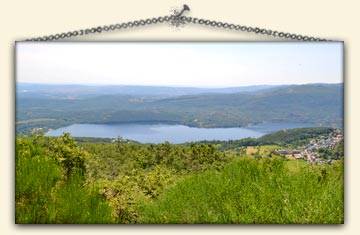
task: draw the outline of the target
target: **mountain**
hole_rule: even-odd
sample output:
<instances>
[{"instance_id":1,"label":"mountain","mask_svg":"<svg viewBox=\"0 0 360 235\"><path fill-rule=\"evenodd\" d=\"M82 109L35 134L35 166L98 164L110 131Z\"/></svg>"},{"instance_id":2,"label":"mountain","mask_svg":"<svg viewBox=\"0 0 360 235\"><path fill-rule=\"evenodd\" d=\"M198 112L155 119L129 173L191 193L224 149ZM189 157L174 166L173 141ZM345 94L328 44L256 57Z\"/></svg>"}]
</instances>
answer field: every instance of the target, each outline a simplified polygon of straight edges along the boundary
<instances>
[{"instance_id":1,"label":"mountain","mask_svg":"<svg viewBox=\"0 0 360 235\"><path fill-rule=\"evenodd\" d=\"M313 123L321 125L341 125L343 117L343 88L342 84L337 84L333 85L327 84L313 84L309 85L295 85L271 89L253 93L213 94L177 97L159 100L154 102L159 109L170 111L180 110L189 113L193 113L192 117L198 121L189 122L196 126L222 126L226 127L233 126L242 126L254 123L271 122L290 122Z\"/></svg>"},{"instance_id":2,"label":"mountain","mask_svg":"<svg viewBox=\"0 0 360 235\"><path fill-rule=\"evenodd\" d=\"M140 86L118 85L91 85L51 84L20 83L19 83L17 85L17 94L23 97L39 96L40 97L65 97L70 96L75 98L104 95L121 95L144 96L155 96L170 97L186 95L195 95L207 93L227 93L250 92L260 91L276 87L275 85L260 85L224 88L205 88L183 87L150 86Z\"/></svg>"},{"instance_id":3,"label":"mountain","mask_svg":"<svg viewBox=\"0 0 360 235\"><path fill-rule=\"evenodd\" d=\"M127 89L123 86L114 93L109 92L105 95L98 90L104 89L95 87L94 93L86 93L83 86L78 87L71 85L66 94L61 95L62 86L49 85L53 88L42 87L40 92L39 87L32 89L28 86L26 91L24 85L18 86L17 95L17 132L26 132L36 127L53 128L76 123L128 123L132 122L153 123L175 123L200 127L242 127L262 123L310 123L315 126L342 127L343 119L343 84L308 84L304 85L270 86L211 89L199 88L133 87ZM182 94L188 92L186 95L175 95L176 91ZM111 87L106 87L110 90L117 88ZM120 92L123 88L126 92ZM172 95L170 89L174 89Z\"/></svg>"}]
</instances>

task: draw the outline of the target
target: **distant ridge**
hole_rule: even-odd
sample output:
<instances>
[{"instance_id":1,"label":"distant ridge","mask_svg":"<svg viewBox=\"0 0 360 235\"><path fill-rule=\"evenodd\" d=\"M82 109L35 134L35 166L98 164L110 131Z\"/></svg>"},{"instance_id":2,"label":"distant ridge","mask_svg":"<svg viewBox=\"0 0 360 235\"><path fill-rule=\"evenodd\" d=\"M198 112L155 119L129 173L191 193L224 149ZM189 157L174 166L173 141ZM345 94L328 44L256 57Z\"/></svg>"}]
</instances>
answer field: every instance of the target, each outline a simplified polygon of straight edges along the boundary
<instances>
[{"instance_id":1,"label":"distant ridge","mask_svg":"<svg viewBox=\"0 0 360 235\"><path fill-rule=\"evenodd\" d=\"M68 94L80 96L83 95L109 95L113 94L134 95L155 95L170 96L191 95L207 93L228 93L247 92L251 92L263 90L278 87L278 85L265 85L243 86L239 87L217 88L208 88L186 87L155 86L120 85L99 85L55 84L47 84L25 83L17 83L17 93L31 93L55 95L58 94Z\"/></svg>"},{"instance_id":2,"label":"distant ridge","mask_svg":"<svg viewBox=\"0 0 360 235\"><path fill-rule=\"evenodd\" d=\"M244 127L251 125L265 123L309 123L313 126L336 127L343 127L343 84L316 84L250 87L209 89L188 88L150 87L125 86L107 87L102 90L86 90L81 86L69 86L67 90L60 86L49 87L18 84L17 90L17 131L25 132L37 127L48 128L56 128L76 123L169 123L208 128L215 127Z\"/></svg>"}]
</instances>

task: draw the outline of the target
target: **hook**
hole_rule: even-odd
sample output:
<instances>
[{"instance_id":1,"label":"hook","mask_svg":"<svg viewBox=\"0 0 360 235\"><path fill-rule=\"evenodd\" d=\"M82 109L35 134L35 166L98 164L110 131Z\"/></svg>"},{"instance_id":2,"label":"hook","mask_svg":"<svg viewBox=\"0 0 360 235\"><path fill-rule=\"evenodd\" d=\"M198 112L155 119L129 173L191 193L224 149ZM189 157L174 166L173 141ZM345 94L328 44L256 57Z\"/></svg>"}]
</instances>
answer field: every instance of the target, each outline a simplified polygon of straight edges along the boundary
<instances>
[{"instance_id":1,"label":"hook","mask_svg":"<svg viewBox=\"0 0 360 235\"><path fill-rule=\"evenodd\" d=\"M183 8L179 13L175 15L175 17L179 17L186 11L190 11L190 9L188 5L184 4L183 7Z\"/></svg>"}]
</instances>

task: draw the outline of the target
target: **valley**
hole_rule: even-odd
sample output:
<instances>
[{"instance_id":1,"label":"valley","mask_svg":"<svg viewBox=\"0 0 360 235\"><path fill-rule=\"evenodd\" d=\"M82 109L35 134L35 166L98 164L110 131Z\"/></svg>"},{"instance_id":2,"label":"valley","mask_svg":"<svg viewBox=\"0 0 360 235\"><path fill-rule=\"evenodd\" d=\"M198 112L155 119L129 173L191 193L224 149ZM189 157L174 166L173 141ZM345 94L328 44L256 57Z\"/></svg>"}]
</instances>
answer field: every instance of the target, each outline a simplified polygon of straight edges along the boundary
<instances>
[{"instance_id":1,"label":"valley","mask_svg":"<svg viewBox=\"0 0 360 235\"><path fill-rule=\"evenodd\" d=\"M16 223L26 224L39 223L74 223L78 224L99 223L143 223L172 223L281 224L344 224L344 183L343 84L315 84L213 89L150 87L101 87L66 85L30 85L18 84L16 110L16 193L15 197Z\"/></svg>"},{"instance_id":2,"label":"valley","mask_svg":"<svg viewBox=\"0 0 360 235\"><path fill-rule=\"evenodd\" d=\"M245 127L265 123L309 123L313 126L338 127L342 128L343 121L342 117L343 113L343 84L309 84L302 85L272 86L240 91L235 88L212 91L206 90L199 94L189 94L181 90L171 96L172 90L158 94L159 88L146 87L146 95L134 95L131 89L127 94L121 90L117 93L104 95L100 92L87 93L69 96L74 88L68 87L68 94L60 86L57 92L38 89L22 89L20 84L17 92L16 133L29 133L36 128L41 128L46 132L50 129L55 129L74 124L120 124L124 123L165 124L177 124L191 127L212 128ZM179 93L186 95L175 95ZM47 92L52 92L50 96Z\"/></svg>"}]
</instances>

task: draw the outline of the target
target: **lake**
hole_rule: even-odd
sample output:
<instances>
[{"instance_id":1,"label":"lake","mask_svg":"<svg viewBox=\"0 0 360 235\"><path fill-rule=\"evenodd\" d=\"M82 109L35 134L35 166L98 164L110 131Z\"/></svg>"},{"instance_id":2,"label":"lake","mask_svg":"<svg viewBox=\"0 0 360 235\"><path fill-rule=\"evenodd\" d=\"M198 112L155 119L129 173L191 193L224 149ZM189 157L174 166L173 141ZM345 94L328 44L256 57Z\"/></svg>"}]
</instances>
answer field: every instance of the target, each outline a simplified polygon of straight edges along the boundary
<instances>
[{"instance_id":1,"label":"lake","mask_svg":"<svg viewBox=\"0 0 360 235\"><path fill-rule=\"evenodd\" d=\"M240 139L248 137L259 137L268 133L283 129L305 127L311 127L311 124L285 123L275 123L270 124L265 124L257 125L245 128L204 128L190 127L182 125L152 124L75 124L54 130L50 130L46 135L51 136L58 136L66 132L70 133L73 137L88 137L111 138L121 137L127 139L134 140L143 143L159 143L167 141L174 143L180 143L204 140L231 140Z\"/></svg>"}]
</instances>

